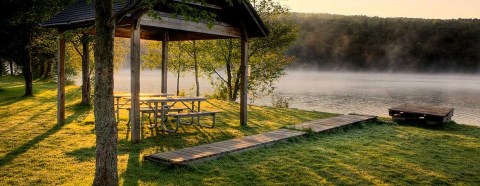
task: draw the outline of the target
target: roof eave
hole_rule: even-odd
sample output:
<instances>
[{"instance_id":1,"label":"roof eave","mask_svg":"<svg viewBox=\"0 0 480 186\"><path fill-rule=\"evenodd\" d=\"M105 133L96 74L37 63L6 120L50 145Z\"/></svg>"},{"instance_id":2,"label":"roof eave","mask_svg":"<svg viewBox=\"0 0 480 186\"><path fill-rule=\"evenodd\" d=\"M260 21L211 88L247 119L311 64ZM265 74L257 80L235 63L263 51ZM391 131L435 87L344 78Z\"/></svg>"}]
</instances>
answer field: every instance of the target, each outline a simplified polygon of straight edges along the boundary
<instances>
[{"instance_id":1,"label":"roof eave","mask_svg":"<svg viewBox=\"0 0 480 186\"><path fill-rule=\"evenodd\" d=\"M87 23L95 21L95 19L93 18L88 18L90 19L85 19L81 20L71 21L63 23L46 23L40 24L41 26L49 28L53 28L67 26L81 25Z\"/></svg>"},{"instance_id":2,"label":"roof eave","mask_svg":"<svg viewBox=\"0 0 480 186\"><path fill-rule=\"evenodd\" d=\"M256 24L259 28L262 33L261 33L262 35L257 37L268 37L270 33L270 32L264 23L261 19L257 12L256 12L254 8L249 1L242 1L242 3L245 7L248 12L254 20Z\"/></svg>"}]
</instances>

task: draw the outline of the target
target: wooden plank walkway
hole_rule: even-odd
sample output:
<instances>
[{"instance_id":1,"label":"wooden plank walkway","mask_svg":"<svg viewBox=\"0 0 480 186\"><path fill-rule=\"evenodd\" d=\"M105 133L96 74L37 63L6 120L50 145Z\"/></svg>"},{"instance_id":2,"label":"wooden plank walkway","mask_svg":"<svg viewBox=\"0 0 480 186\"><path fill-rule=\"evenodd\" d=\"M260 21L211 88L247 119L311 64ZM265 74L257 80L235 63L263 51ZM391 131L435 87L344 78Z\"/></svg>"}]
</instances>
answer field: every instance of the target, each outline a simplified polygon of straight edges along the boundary
<instances>
[{"instance_id":1,"label":"wooden plank walkway","mask_svg":"<svg viewBox=\"0 0 480 186\"><path fill-rule=\"evenodd\" d=\"M376 116L354 115L343 115L335 117L318 120L313 121L292 126L289 128L300 130L311 130L316 133L323 132L344 126L360 122L363 122L376 120Z\"/></svg>"},{"instance_id":2,"label":"wooden plank walkway","mask_svg":"<svg viewBox=\"0 0 480 186\"><path fill-rule=\"evenodd\" d=\"M251 149L255 147L263 146L286 139L303 135L306 132L284 129L277 130L265 133L246 137L238 139L234 139L226 141L203 145L186 148L183 149L145 156L145 159L152 160L157 162L161 162L173 164L185 164L195 162L202 159L210 158L219 157L228 153L236 152L241 151L247 149Z\"/></svg>"},{"instance_id":3,"label":"wooden plank walkway","mask_svg":"<svg viewBox=\"0 0 480 186\"><path fill-rule=\"evenodd\" d=\"M372 116L343 115L338 117L323 119L305 123L291 127L293 129L280 129L262 134L259 134L237 139L191 147L172 151L149 155L144 157L147 160L175 165L183 165L195 163L217 158L230 153L239 152L256 148L272 144L276 142L286 140L294 137L298 137L307 134L303 131L299 131L299 129L310 129L315 132L322 132L328 130L355 123L376 119L376 117Z\"/></svg>"}]
</instances>

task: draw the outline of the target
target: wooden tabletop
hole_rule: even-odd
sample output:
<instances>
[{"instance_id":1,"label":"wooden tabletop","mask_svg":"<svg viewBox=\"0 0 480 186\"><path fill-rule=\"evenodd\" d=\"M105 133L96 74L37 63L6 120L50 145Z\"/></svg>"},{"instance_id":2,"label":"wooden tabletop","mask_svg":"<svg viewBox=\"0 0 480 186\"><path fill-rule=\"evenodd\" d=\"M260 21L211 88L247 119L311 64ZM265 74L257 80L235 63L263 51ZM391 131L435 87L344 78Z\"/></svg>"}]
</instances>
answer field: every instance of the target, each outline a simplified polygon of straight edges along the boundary
<instances>
[{"instance_id":1,"label":"wooden tabletop","mask_svg":"<svg viewBox=\"0 0 480 186\"><path fill-rule=\"evenodd\" d=\"M203 97L140 97L139 100L145 102L182 102L199 101L206 101L207 99ZM128 99L132 99L130 98L125 98Z\"/></svg>"},{"instance_id":2,"label":"wooden tabletop","mask_svg":"<svg viewBox=\"0 0 480 186\"><path fill-rule=\"evenodd\" d=\"M439 116L446 116L454 110L454 108L433 107L409 105L401 105L403 106L394 107L388 110L392 111L403 112L412 113L416 113L428 115Z\"/></svg>"},{"instance_id":3,"label":"wooden tabletop","mask_svg":"<svg viewBox=\"0 0 480 186\"><path fill-rule=\"evenodd\" d=\"M170 96L174 96L174 94L170 93L140 93L140 97L161 97ZM129 93L120 93L118 94L114 94L114 98L127 98L131 97L131 94Z\"/></svg>"}]
</instances>

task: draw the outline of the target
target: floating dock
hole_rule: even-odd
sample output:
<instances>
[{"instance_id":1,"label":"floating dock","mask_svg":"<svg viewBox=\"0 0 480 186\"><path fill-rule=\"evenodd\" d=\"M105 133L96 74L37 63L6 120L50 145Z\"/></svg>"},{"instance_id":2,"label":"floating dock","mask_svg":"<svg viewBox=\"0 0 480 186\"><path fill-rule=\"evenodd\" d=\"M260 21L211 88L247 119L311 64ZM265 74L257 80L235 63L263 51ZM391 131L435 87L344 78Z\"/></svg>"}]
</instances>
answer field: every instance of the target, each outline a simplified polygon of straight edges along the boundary
<instances>
[{"instance_id":1,"label":"floating dock","mask_svg":"<svg viewBox=\"0 0 480 186\"><path fill-rule=\"evenodd\" d=\"M442 124L451 121L451 117L453 116L454 112L454 108L432 107L421 106L411 105L401 105L403 106L394 107L389 110L389 115L396 121L405 121L424 122L429 125Z\"/></svg>"}]
</instances>

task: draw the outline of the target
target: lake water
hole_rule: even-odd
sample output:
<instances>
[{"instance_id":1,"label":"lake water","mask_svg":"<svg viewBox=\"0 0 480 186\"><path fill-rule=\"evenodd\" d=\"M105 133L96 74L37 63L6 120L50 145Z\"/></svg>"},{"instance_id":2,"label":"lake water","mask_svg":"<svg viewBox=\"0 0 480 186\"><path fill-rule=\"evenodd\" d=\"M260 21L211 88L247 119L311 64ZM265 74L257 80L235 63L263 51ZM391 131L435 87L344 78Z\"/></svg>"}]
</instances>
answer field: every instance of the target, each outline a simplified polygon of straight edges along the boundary
<instances>
[{"instance_id":1,"label":"lake water","mask_svg":"<svg viewBox=\"0 0 480 186\"><path fill-rule=\"evenodd\" d=\"M289 107L302 109L336 113L357 113L384 116L388 116L388 108L406 103L430 106L455 107L454 120L458 123L480 126L480 76L470 75L439 75L405 74L361 73L327 72L287 71L288 75L280 79L276 86L275 97L291 98ZM159 71L142 71L141 76L141 92L160 92L160 82L161 76ZM115 91L122 92L130 92L130 75L128 70L122 70L115 73ZM193 93L194 80L191 74L181 78L181 89ZM202 93L207 94L212 92L212 88L206 79L201 79L200 84ZM176 89L175 78L173 74L169 74L168 91L174 93ZM264 98L255 100L252 104L263 105L271 105L271 97Z\"/></svg>"}]
</instances>

